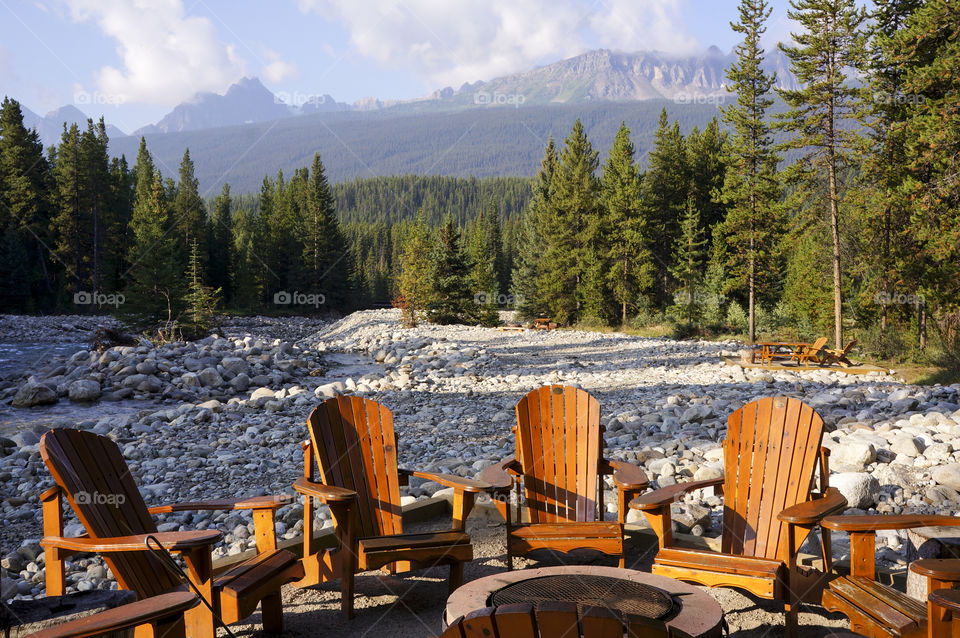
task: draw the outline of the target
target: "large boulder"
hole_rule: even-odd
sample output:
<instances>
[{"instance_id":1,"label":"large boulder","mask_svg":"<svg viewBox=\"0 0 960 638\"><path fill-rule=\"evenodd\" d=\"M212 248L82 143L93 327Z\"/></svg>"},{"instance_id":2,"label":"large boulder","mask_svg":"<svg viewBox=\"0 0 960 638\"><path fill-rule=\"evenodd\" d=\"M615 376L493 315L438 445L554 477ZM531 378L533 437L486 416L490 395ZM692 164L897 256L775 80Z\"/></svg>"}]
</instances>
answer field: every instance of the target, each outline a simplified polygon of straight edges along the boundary
<instances>
[{"instance_id":1,"label":"large boulder","mask_svg":"<svg viewBox=\"0 0 960 638\"><path fill-rule=\"evenodd\" d=\"M216 369L208 366L198 373L198 377L201 383L205 387L218 387L223 384L223 379Z\"/></svg>"},{"instance_id":2,"label":"large boulder","mask_svg":"<svg viewBox=\"0 0 960 638\"><path fill-rule=\"evenodd\" d=\"M70 383L68 387L68 396L71 401L80 402L88 402L97 400L100 396L101 392L100 384L96 381L91 379L80 379Z\"/></svg>"},{"instance_id":3,"label":"large boulder","mask_svg":"<svg viewBox=\"0 0 960 638\"><path fill-rule=\"evenodd\" d=\"M873 444L863 441L848 438L833 446L832 446L830 459L831 464L839 468L847 469L862 470L868 465L876 460L876 449Z\"/></svg>"},{"instance_id":4,"label":"large boulder","mask_svg":"<svg viewBox=\"0 0 960 638\"><path fill-rule=\"evenodd\" d=\"M935 482L940 485L944 485L952 488L956 490L960 490L960 464L955 463L935 467L932 472L932 477Z\"/></svg>"},{"instance_id":5,"label":"large boulder","mask_svg":"<svg viewBox=\"0 0 960 638\"><path fill-rule=\"evenodd\" d=\"M876 504L880 494L880 485L878 480L866 472L844 472L830 475L830 486L838 489L847 500L849 507L866 509Z\"/></svg>"},{"instance_id":6,"label":"large boulder","mask_svg":"<svg viewBox=\"0 0 960 638\"><path fill-rule=\"evenodd\" d=\"M28 382L19 389L13 397L12 404L15 407L30 407L40 405L52 404L58 402L58 396L55 390L45 385L32 382Z\"/></svg>"}]
</instances>

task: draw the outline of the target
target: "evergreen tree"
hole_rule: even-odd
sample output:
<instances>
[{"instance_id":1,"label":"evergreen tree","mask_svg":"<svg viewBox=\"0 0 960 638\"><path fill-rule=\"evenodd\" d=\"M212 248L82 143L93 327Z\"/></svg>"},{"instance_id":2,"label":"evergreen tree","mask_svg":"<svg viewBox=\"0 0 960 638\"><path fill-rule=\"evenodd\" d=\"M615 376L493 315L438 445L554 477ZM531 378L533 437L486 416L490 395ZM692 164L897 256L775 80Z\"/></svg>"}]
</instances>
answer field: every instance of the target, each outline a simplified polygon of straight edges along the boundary
<instances>
[{"instance_id":1,"label":"evergreen tree","mask_svg":"<svg viewBox=\"0 0 960 638\"><path fill-rule=\"evenodd\" d=\"M500 292L497 266L501 253L500 227L496 209L492 204L485 212L481 212L480 216L468 232L467 254L469 266L468 282L478 307L475 314L480 323L487 326L499 326L499 316L498 309Z\"/></svg>"},{"instance_id":2,"label":"evergreen tree","mask_svg":"<svg viewBox=\"0 0 960 638\"><path fill-rule=\"evenodd\" d=\"M729 155L729 165L722 187L722 200L729 205L725 226L729 248L729 263L732 288L746 291L748 310L748 336L751 344L756 339L756 303L759 284L773 268L771 261L778 239L780 214L779 210L780 186L776 175L777 159L766 113L773 103L771 92L777 77L763 71L764 51L760 44L771 10L765 0L740 0L740 22L731 24L731 28L745 38L735 48L738 60L728 69L729 89L737 94L736 102L723 110L724 121L732 125L734 132Z\"/></svg>"},{"instance_id":3,"label":"evergreen tree","mask_svg":"<svg viewBox=\"0 0 960 638\"><path fill-rule=\"evenodd\" d=\"M841 262L840 211L841 192L838 183L838 171L849 163L851 155L860 148L859 134L855 127L845 125L856 116L858 91L848 81L848 72L865 67L865 40L860 28L866 17L865 12L856 6L856 0L792 0L788 16L804 27L800 33L791 34L797 46L778 45L791 61L791 69L804 88L796 90L778 90L791 109L779 116L781 128L795 134L785 147L802 150L802 159L792 166L792 174L808 189L822 188L826 194L832 251L834 334L835 347L843 348L843 287Z\"/></svg>"},{"instance_id":4,"label":"evergreen tree","mask_svg":"<svg viewBox=\"0 0 960 638\"><path fill-rule=\"evenodd\" d=\"M654 239L652 246L656 269L655 292L660 302L667 303L670 290L669 270L673 260L672 250L679 232L679 220L684 216L690 185L690 176L685 143L676 121L671 127L665 108L660 115L654 148L649 155L649 165L643 181L643 204L645 216L649 221L649 232Z\"/></svg>"},{"instance_id":5,"label":"evergreen tree","mask_svg":"<svg viewBox=\"0 0 960 638\"><path fill-rule=\"evenodd\" d=\"M546 305L538 287L541 274L541 260L544 253L544 226L551 215L552 195L551 186L558 159L553 137L549 137L541 164L534 181L532 198L521 218L518 230L516 257L511 282L511 292L515 298L518 314L524 318L533 318L546 311Z\"/></svg>"},{"instance_id":6,"label":"evergreen tree","mask_svg":"<svg viewBox=\"0 0 960 638\"><path fill-rule=\"evenodd\" d=\"M171 224L161 176L158 171L154 177L154 184L147 199L136 198L130 226L133 242L128 257L130 266L126 274L130 280L126 295L133 303L133 309L152 316L166 316L168 320L172 320L179 305L179 286L182 273L179 268L179 247L176 239L170 231Z\"/></svg>"},{"instance_id":7,"label":"evergreen tree","mask_svg":"<svg viewBox=\"0 0 960 638\"><path fill-rule=\"evenodd\" d=\"M206 240L206 213L203 201L199 194L199 184L194 172L194 165L189 153L189 149L185 149L179 169L179 179L176 186L175 195L173 199L172 214L177 228L178 240L183 258L182 264L187 261L194 242L200 246L201 262L207 253ZM201 264L201 269L205 270L207 264Z\"/></svg>"},{"instance_id":8,"label":"evergreen tree","mask_svg":"<svg viewBox=\"0 0 960 638\"><path fill-rule=\"evenodd\" d=\"M408 327L415 327L419 319L424 316L433 297L430 279L431 267L431 243L430 231L425 222L424 215L421 210L413 224L409 234L402 243L402 251L399 259L398 296L394 303L403 310L403 323Z\"/></svg>"},{"instance_id":9,"label":"evergreen tree","mask_svg":"<svg viewBox=\"0 0 960 638\"><path fill-rule=\"evenodd\" d=\"M587 264L594 254L592 248L596 227L588 225L593 217L598 216L598 199L599 183L594 173L598 166L598 155L586 137L582 124L578 118L566 140L554 171L550 189L551 197L550 213L543 222L544 252L541 259L537 283L538 295L544 300L544 305L555 321L562 324L569 324L579 319L583 299L591 296L599 282L592 280L584 287Z\"/></svg>"},{"instance_id":10,"label":"evergreen tree","mask_svg":"<svg viewBox=\"0 0 960 638\"><path fill-rule=\"evenodd\" d=\"M65 273L64 287L68 295L81 291L89 292L94 291L89 273L92 238L88 236L91 221L88 217L88 200L80 154L80 128L74 123L68 128L65 123L53 166L53 174L56 186L55 197L56 215L53 220L56 236L53 255Z\"/></svg>"},{"instance_id":11,"label":"evergreen tree","mask_svg":"<svg viewBox=\"0 0 960 638\"><path fill-rule=\"evenodd\" d=\"M129 168L125 157L122 155L118 158L113 158L110 163L108 203L107 207L110 211L105 237L105 287L110 290L119 290L123 287L122 274L126 268L126 256L130 244L129 225L132 213L135 182L135 177Z\"/></svg>"},{"instance_id":12,"label":"evergreen tree","mask_svg":"<svg viewBox=\"0 0 960 638\"><path fill-rule=\"evenodd\" d=\"M673 250L676 259L670 270L671 275L679 282L680 288L675 297L675 304L680 307L688 325L692 326L699 317L699 289L704 269L705 246L706 242L700 222L700 216L694 205L693 197L691 196L680 225L680 233Z\"/></svg>"},{"instance_id":13,"label":"evergreen tree","mask_svg":"<svg viewBox=\"0 0 960 638\"><path fill-rule=\"evenodd\" d=\"M726 207L719 195L724 183L730 156L729 140L727 132L722 130L716 117L712 117L702 132L695 127L686 140L687 153L688 157L687 161L690 173L690 195L693 199L693 205L700 213L701 224L704 229L710 229L725 218Z\"/></svg>"},{"instance_id":14,"label":"evergreen tree","mask_svg":"<svg viewBox=\"0 0 960 638\"><path fill-rule=\"evenodd\" d=\"M258 240L264 233L259 231L258 217L249 207L240 205L232 219L232 246L230 251L233 256L232 266L233 272L232 280L233 304L240 309L252 310L261 306L264 292L261 286L263 280L262 275L267 269L261 262L257 252Z\"/></svg>"},{"instance_id":15,"label":"evergreen tree","mask_svg":"<svg viewBox=\"0 0 960 638\"><path fill-rule=\"evenodd\" d=\"M185 275L187 282L186 293L183 297L186 317L185 327L189 333L197 337L205 336L209 331L216 308L219 303L221 290L212 288L203 284L200 262L200 253L198 244L195 240L191 246L187 269Z\"/></svg>"},{"instance_id":16,"label":"evergreen tree","mask_svg":"<svg viewBox=\"0 0 960 638\"><path fill-rule=\"evenodd\" d=\"M334 208L335 204L319 153L315 153L312 164L303 207L305 211L303 218L305 222L303 256L306 280L313 286L318 286L330 307L344 309L348 300L350 289L350 256L349 247L341 230Z\"/></svg>"},{"instance_id":17,"label":"evergreen tree","mask_svg":"<svg viewBox=\"0 0 960 638\"><path fill-rule=\"evenodd\" d=\"M208 235L208 264L209 279L215 288L221 290L225 298L232 300L233 294L230 276L233 266L232 217L231 209L232 203L229 184L224 183L221 194L215 199Z\"/></svg>"},{"instance_id":18,"label":"evergreen tree","mask_svg":"<svg viewBox=\"0 0 960 638\"><path fill-rule=\"evenodd\" d=\"M652 284L654 270L645 212L641 207L641 176L634 158L634 149L628 128L622 123L616 135L601 177L601 201L608 223L608 262L607 281L612 295L620 307L620 323L626 324L629 307L635 303L640 294Z\"/></svg>"},{"instance_id":19,"label":"evergreen tree","mask_svg":"<svg viewBox=\"0 0 960 638\"><path fill-rule=\"evenodd\" d=\"M157 171L151 155L146 145L145 138L141 137L133 172L133 181L134 185L133 202L140 201L146 201L152 196L152 192Z\"/></svg>"},{"instance_id":20,"label":"evergreen tree","mask_svg":"<svg viewBox=\"0 0 960 638\"><path fill-rule=\"evenodd\" d=\"M468 282L468 269L460 243L460 231L454 224L452 217L448 217L443 225L437 229L430 256L429 281L431 298L427 305L427 317L431 322L439 324L450 324L475 321L477 307L471 294Z\"/></svg>"}]
</instances>

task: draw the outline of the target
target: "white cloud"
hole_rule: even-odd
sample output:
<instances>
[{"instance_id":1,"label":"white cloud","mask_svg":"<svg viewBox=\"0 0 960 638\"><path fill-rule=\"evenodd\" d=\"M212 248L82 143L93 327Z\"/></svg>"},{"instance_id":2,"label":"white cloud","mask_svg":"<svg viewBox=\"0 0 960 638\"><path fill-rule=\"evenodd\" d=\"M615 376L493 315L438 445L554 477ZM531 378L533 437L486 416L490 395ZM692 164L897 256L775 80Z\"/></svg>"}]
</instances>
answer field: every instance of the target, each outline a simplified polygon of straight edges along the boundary
<instances>
[{"instance_id":1,"label":"white cloud","mask_svg":"<svg viewBox=\"0 0 960 638\"><path fill-rule=\"evenodd\" d=\"M287 79L296 78L301 74L298 65L282 60L280 54L273 50L264 46L260 46L259 48L265 61L261 73L264 79L271 83L279 83Z\"/></svg>"},{"instance_id":2,"label":"white cloud","mask_svg":"<svg viewBox=\"0 0 960 638\"><path fill-rule=\"evenodd\" d=\"M245 74L245 64L233 45L222 42L213 23L204 17L186 15L182 0L66 0L75 21L93 20L103 33L117 41L117 51L123 62L123 69L105 65L96 74L99 92L114 96L126 103L176 104L201 91L221 92Z\"/></svg>"},{"instance_id":3,"label":"white cloud","mask_svg":"<svg viewBox=\"0 0 960 638\"><path fill-rule=\"evenodd\" d=\"M681 10L687 0L605 0L593 3L576 0L387 0L298 0L300 10L341 22L349 31L352 46L360 53L387 66L412 69L434 86L461 84L526 70L533 65L579 54L590 48L588 40L599 42L603 46L626 50L653 49L681 52L696 46L683 24Z\"/></svg>"}]
</instances>

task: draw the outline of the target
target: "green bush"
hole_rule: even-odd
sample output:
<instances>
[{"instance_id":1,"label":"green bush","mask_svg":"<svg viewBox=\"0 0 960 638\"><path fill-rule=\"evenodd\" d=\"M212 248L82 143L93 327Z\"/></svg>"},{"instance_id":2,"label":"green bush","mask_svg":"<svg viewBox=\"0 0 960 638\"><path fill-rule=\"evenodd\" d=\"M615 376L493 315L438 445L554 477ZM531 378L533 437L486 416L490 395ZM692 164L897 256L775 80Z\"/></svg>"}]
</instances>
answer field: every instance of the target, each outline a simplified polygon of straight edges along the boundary
<instances>
[{"instance_id":1,"label":"green bush","mask_svg":"<svg viewBox=\"0 0 960 638\"><path fill-rule=\"evenodd\" d=\"M746 311L743 308L737 301L731 301L728 307L726 318L726 322L737 331L744 332L748 329L749 318Z\"/></svg>"}]
</instances>

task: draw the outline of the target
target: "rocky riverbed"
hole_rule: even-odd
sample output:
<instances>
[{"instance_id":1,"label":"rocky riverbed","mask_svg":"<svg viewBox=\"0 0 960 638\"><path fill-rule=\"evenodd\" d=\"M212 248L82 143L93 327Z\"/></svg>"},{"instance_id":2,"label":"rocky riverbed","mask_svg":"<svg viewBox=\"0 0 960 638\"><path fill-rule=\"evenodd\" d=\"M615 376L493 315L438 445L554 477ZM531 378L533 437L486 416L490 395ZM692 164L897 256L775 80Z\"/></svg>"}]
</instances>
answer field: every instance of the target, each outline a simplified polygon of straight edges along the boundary
<instances>
[{"instance_id":1,"label":"rocky riverbed","mask_svg":"<svg viewBox=\"0 0 960 638\"><path fill-rule=\"evenodd\" d=\"M833 449L831 480L859 510L875 512L955 512L960 503L960 386L910 386L890 374L851 375L824 370L798 372L751 370L721 364L720 356L736 353L741 344L667 340L575 331L515 332L460 326L399 327L397 310L361 311L330 324L294 319L250 319L222 327L220 334L194 343L117 347L101 352L80 351L50 362L0 389L0 402L21 403L16 397L46 397L44 401L145 401L149 409L99 418L93 408L88 419L70 424L109 436L119 443L149 503L286 492L303 469L299 443L307 436L303 420L318 401L344 392L379 399L395 412L401 465L469 476L513 452L513 405L528 391L546 383L581 385L600 399L608 456L641 464L658 485L721 475L725 416L747 401L769 395L799 396L818 410L830 429L823 442ZM42 428L36 426L0 442L0 538L3 548L3 598L42 594L44 558L38 544L41 519L37 495L52 482L36 448ZM160 530L217 527L227 533L219 554L235 554L253 545L251 519L244 513L201 512L162 517ZM693 493L676 511L681 531L714 534L720 501L716 497ZM68 582L77 590L112 586L98 558L72 562ZM906 537L893 532L877 535L880 561L903 563ZM300 535L302 508L290 505L279 512L277 531L282 538ZM434 493L440 486L414 481L406 497L421 498ZM837 553L845 553L845 544L835 536ZM329 515L321 510L319 520L329 525ZM67 534L80 533L72 519ZM607 504L609 516L615 516L616 503Z\"/></svg>"}]
</instances>

